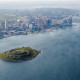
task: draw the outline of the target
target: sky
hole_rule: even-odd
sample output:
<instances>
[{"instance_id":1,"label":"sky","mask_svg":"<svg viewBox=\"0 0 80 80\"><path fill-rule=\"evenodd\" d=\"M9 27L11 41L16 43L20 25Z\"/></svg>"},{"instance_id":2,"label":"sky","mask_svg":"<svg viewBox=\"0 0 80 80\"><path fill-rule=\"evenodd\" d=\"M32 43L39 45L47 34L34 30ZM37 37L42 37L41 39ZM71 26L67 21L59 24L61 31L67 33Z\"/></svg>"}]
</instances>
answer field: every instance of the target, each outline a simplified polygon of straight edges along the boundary
<instances>
[{"instance_id":1,"label":"sky","mask_svg":"<svg viewBox=\"0 0 80 80\"><path fill-rule=\"evenodd\" d=\"M80 0L0 0L0 2L16 2L20 1L18 2L23 1L30 2L30 1L34 2L38 1L42 2L40 1L80 1Z\"/></svg>"},{"instance_id":2,"label":"sky","mask_svg":"<svg viewBox=\"0 0 80 80\"><path fill-rule=\"evenodd\" d=\"M67 7L72 8L76 8L74 9L79 8L80 10L80 0L0 0L0 9L25 9L30 7L34 8L35 7L42 7L40 6L44 7L42 6L47 7L45 6L51 7L52 6L62 8L69 8Z\"/></svg>"}]
</instances>

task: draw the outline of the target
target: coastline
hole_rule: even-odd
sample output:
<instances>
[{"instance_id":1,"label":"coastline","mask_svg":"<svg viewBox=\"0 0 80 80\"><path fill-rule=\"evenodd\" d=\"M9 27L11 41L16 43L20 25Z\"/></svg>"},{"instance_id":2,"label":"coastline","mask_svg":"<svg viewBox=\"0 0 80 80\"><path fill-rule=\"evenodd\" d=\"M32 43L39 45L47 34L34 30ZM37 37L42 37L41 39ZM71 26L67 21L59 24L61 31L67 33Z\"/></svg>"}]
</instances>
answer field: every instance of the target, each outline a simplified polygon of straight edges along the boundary
<instances>
[{"instance_id":1,"label":"coastline","mask_svg":"<svg viewBox=\"0 0 80 80\"><path fill-rule=\"evenodd\" d=\"M0 58L1 60L8 61L8 62L21 62L21 61L28 61L28 60L31 60L34 59L38 54L41 53L41 50L37 50L29 47L22 47L22 48L18 48L18 49L16 48L16 49L9 50L0 54ZM24 53L23 52L21 53L21 50L19 49L26 48L26 50L28 50L30 52L26 54L24 58L24 55L27 52L24 50ZM12 50L14 51L20 50L20 53L19 52L18 53L16 52L13 54ZM28 50L28 48L31 49L31 50ZM31 50L34 52L31 52ZM17 49L17 50L16 50ZM9 53L8 53L9 52ZM36 54L35 53L36 53ZM13 56L13 57L12 57Z\"/></svg>"},{"instance_id":2,"label":"coastline","mask_svg":"<svg viewBox=\"0 0 80 80\"><path fill-rule=\"evenodd\" d=\"M32 32L28 32L25 34L17 34L7 35L3 35L3 37L0 37L0 39L2 39L13 36L26 35L31 34L35 34L40 33L49 32L55 30L67 28L67 26L74 26L72 25L66 25L64 26L60 26L52 27L40 30L41 31L32 31L34 32L30 31ZM26 32L25 30L24 32Z\"/></svg>"}]
</instances>

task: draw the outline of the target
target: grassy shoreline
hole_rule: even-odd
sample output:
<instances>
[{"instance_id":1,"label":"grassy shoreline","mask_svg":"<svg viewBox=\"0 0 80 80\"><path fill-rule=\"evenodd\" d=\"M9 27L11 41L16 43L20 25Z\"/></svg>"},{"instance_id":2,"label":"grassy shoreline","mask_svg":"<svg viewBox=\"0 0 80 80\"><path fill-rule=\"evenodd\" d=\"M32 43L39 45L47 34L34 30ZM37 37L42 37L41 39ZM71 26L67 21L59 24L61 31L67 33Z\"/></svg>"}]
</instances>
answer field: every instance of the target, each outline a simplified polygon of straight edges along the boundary
<instances>
[{"instance_id":1,"label":"grassy shoreline","mask_svg":"<svg viewBox=\"0 0 80 80\"><path fill-rule=\"evenodd\" d=\"M41 54L41 50L31 49L33 48L27 47L21 47L23 48L18 48L10 50L7 51L1 54L0 55L0 59L3 60L7 61L16 62L25 61L34 59L40 52Z\"/></svg>"}]
</instances>

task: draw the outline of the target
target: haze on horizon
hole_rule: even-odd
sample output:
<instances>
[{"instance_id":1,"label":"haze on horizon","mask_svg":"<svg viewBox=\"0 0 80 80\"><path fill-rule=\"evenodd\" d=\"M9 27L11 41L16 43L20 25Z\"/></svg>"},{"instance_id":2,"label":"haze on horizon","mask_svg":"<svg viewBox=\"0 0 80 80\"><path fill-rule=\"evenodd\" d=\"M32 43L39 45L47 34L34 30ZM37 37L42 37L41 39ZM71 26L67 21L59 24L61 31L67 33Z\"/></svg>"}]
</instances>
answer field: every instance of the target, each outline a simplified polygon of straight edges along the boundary
<instances>
[{"instance_id":1,"label":"haze on horizon","mask_svg":"<svg viewBox=\"0 0 80 80\"><path fill-rule=\"evenodd\" d=\"M80 0L75 0L77 1L73 0L0 0L0 2L9 2L7 1L12 2L21 2L19 1L23 2L21 1L25 2L24 1L28 2L32 1L33 2L40 2L43 1L41 2L45 1L47 2L48 1L54 1L52 2L57 1L67 1L71 2L72 1L76 1L74 2L80 1Z\"/></svg>"},{"instance_id":2,"label":"haze on horizon","mask_svg":"<svg viewBox=\"0 0 80 80\"><path fill-rule=\"evenodd\" d=\"M75 0L77 1L73 0L0 0L0 9L20 9L33 8L38 7L36 8L41 7L52 7L65 8L73 8L74 9L79 8L80 9L79 5L80 7L80 0Z\"/></svg>"}]
</instances>

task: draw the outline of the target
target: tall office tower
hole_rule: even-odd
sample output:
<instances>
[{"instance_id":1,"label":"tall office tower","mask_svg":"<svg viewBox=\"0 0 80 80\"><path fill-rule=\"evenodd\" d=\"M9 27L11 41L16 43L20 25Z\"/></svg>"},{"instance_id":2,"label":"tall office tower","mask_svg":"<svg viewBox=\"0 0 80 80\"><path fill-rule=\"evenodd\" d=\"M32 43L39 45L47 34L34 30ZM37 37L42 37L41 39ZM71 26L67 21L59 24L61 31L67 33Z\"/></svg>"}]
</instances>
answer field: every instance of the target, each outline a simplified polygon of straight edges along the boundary
<instances>
[{"instance_id":1,"label":"tall office tower","mask_svg":"<svg viewBox=\"0 0 80 80\"><path fill-rule=\"evenodd\" d=\"M69 25L72 25L72 17L69 17L68 22Z\"/></svg>"},{"instance_id":2,"label":"tall office tower","mask_svg":"<svg viewBox=\"0 0 80 80\"><path fill-rule=\"evenodd\" d=\"M7 31L8 28L7 21L5 19L5 28Z\"/></svg>"},{"instance_id":3,"label":"tall office tower","mask_svg":"<svg viewBox=\"0 0 80 80\"><path fill-rule=\"evenodd\" d=\"M29 20L27 16L25 16L24 19L25 24L28 29L29 26Z\"/></svg>"}]
</instances>

